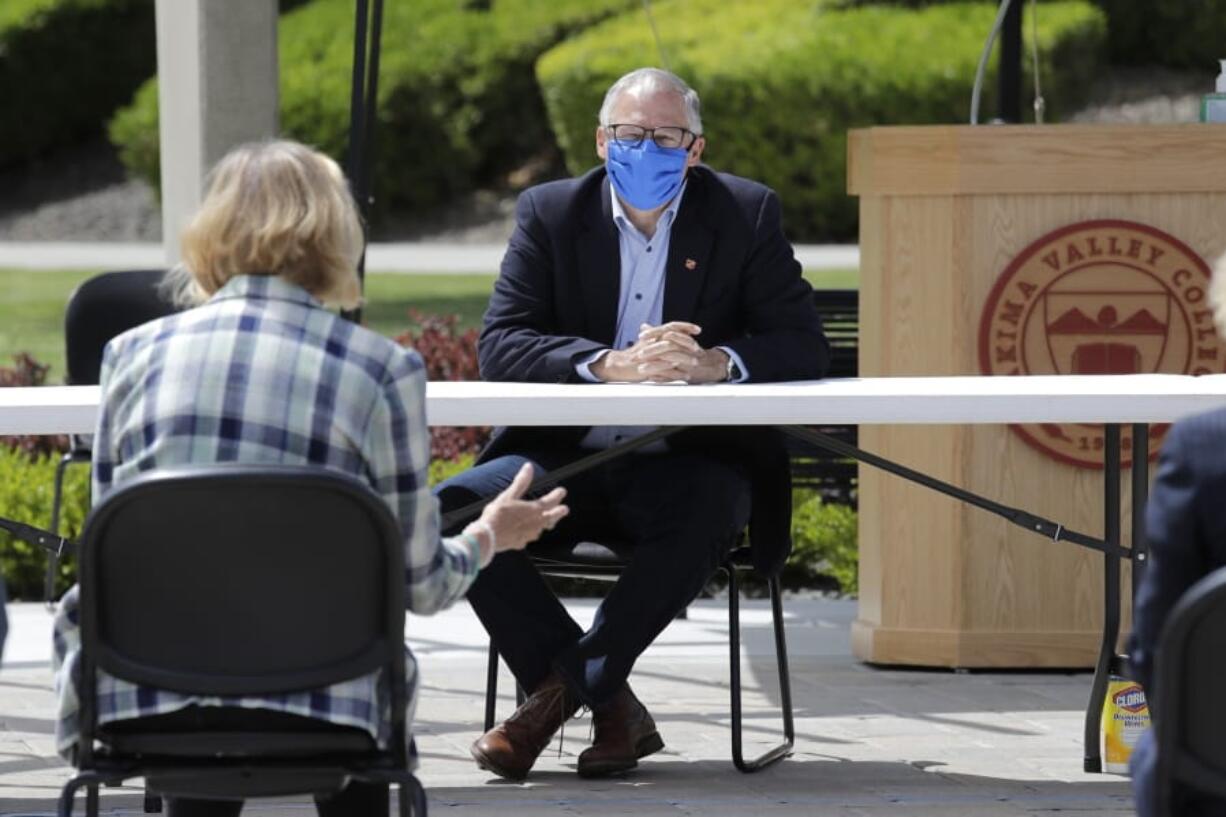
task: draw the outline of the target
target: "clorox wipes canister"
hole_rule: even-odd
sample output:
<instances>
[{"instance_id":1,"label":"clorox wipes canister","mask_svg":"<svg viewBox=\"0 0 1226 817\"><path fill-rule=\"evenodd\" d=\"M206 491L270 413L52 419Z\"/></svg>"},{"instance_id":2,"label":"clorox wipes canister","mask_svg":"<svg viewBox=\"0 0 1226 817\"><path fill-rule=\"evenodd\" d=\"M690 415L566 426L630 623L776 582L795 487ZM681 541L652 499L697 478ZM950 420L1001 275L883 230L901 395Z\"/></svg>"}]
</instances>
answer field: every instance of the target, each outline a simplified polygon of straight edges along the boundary
<instances>
[{"instance_id":1,"label":"clorox wipes canister","mask_svg":"<svg viewBox=\"0 0 1226 817\"><path fill-rule=\"evenodd\" d=\"M1150 715L1144 691L1139 684L1123 677L1119 659L1113 658L1109 668L1109 675L1101 722L1103 772L1126 775L1131 754L1140 737L1150 726Z\"/></svg>"}]
</instances>

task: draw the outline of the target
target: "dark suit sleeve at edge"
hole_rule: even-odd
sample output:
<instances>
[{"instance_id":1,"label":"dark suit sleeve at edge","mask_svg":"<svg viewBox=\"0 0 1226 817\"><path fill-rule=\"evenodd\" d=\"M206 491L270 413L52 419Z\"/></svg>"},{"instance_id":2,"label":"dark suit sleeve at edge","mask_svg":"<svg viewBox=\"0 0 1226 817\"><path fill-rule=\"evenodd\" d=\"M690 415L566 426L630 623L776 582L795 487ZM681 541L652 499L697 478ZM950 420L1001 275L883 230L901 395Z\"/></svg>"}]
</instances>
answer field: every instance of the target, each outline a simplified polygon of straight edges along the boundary
<instances>
[{"instance_id":1,"label":"dark suit sleeve at edge","mask_svg":"<svg viewBox=\"0 0 1226 817\"><path fill-rule=\"evenodd\" d=\"M1177 423L1171 430L1161 452L1155 481L1146 512L1146 530L1149 558L1142 583L1137 593L1130 659L1134 675L1151 697L1155 655L1162 629L1174 605L1188 588L1209 571L1197 521L1198 493L1204 487L1191 465L1185 439L1188 429Z\"/></svg>"},{"instance_id":2,"label":"dark suit sleeve at edge","mask_svg":"<svg viewBox=\"0 0 1226 817\"><path fill-rule=\"evenodd\" d=\"M829 346L822 330L820 317L814 305L812 288L803 278L800 265L783 233L779 200L773 191L767 191L760 205L754 236L754 246L749 256L741 295L746 313L747 336L723 344L737 352L747 367L750 381L757 382L814 379L824 376L829 366Z\"/></svg>"},{"instance_id":3,"label":"dark suit sleeve at edge","mask_svg":"<svg viewBox=\"0 0 1226 817\"><path fill-rule=\"evenodd\" d=\"M553 254L548 233L537 214L531 190L520 196L516 206L516 225L486 312L478 346L481 376L484 380L535 382L583 382L573 369L576 361L604 347L600 344L581 337L552 334L558 322L555 312Z\"/></svg>"}]
</instances>

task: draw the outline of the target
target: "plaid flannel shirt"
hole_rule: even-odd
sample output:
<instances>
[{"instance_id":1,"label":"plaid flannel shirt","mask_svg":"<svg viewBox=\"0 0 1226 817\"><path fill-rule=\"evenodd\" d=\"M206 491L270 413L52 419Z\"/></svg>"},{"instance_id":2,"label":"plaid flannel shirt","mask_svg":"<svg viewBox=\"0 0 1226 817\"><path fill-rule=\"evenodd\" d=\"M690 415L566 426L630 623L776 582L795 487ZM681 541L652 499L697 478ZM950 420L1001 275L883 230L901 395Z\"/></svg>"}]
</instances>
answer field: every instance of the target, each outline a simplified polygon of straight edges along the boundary
<instances>
[{"instance_id":1,"label":"plaid flannel shirt","mask_svg":"<svg viewBox=\"0 0 1226 817\"><path fill-rule=\"evenodd\" d=\"M270 276L237 276L200 307L140 326L112 340L105 349L101 374L102 401L93 451L93 501L97 503L128 479L155 468L196 463L242 462L325 466L363 478L383 497L403 526L407 609L425 615L450 605L467 591L479 568L479 551L473 537L440 538L437 502L428 487L429 438L425 418L425 372L420 356L327 310L302 288ZM377 673L317 690L265 698L203 697L141 687L98 672L98 719L101 723L171 712L192 704L256 707L318 718L367 730L385 747L390 737L387 685ZM68 757L78 737L76 681L80 642L76 586L62 599L54 625L54 667L59 706L56 749ZM407 653L408 720L412 721L418 674L412 653Z\"/></svg>"}]
</instances>

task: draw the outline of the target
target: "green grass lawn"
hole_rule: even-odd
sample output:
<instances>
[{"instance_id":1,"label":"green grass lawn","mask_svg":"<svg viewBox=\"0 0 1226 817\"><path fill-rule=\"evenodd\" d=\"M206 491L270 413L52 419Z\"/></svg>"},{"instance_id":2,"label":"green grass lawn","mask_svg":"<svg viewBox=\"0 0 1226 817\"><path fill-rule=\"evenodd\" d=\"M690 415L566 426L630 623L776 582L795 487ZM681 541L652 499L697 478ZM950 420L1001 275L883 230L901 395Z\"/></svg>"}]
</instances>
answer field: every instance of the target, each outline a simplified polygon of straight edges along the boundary
<instances>
[{"instance_id":1,"label":"green grass lawn","mask_svg":"<svg viewBox=\"0 0 1226 817\"><path fill-rule=\"evenodd\" d=\"M429 314L458 315L461 328L479 327L495 279L495 275L425 275L373 274L366 277L363 323L381 333L393 336L402 332L411 324L408 312L415 310Z\"/></svg>"},{"instance_id":2,"label":"green grass lawn","mask_svg":"<svg viewBox=\"0 0 1226 817\"><path fill-rule=\"evenodd\" d=\"M27 351L37 360L51 366L48 383L61 383L64 375L64 357L62 327L64 307L71 290L95 271L0 269L0 365L10 366L13 354ZM409 310L413 309L432 314L457 314L462 328L479 326L494 279L493 273L486 275L428 275L372 274L367 277L366 302L363 312L363 323L384 334L397 335L410 326ZM804 276L817 288L854 288L858 286L858 270L807 271Z\"/></svg>"},{"instance_id":3,"label":"green grass lawn","mask_svg":"<svg viewBox=\"0 0 1226 817\"><path fill-rule=\"evenodd\" d=\"M64 360L62 326L64 310L68 295L75 286L92 275L93 271L34 271L4 268L0 273L0 339L0 365L11 365L13 355L19 352L29 352L37 361L53 366L47 382L62 383Z\"/></svg>"}]
</instances>

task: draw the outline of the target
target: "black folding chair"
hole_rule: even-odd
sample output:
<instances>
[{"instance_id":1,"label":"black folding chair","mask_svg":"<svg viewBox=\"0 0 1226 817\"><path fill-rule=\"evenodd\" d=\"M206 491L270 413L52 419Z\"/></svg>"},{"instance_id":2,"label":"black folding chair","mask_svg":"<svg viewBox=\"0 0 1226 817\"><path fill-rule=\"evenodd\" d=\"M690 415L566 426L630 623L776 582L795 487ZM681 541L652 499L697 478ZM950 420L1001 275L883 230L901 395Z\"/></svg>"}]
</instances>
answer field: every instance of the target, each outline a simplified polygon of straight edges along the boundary
<instances>
[{"instance_id":1,"label":"black folding chair","mask_svg":"<svg viewBox=\"0 0 1226 817\"><path fill-rule=\"evenodd\" d=\"M163 269L104 272L86 280L71 293L65 311L64 328L66 351L66 384L71 385L98 385L103 351L107 342L117 335L140 324L171 314L176 309L158 290L165 273ZM63 455L56 469L50 530L58 535L61 517L63 481L67 467L73 463L89 463L91 456L89 436L73 435L69 452ZM58 565L58 557L49 553L45 576L44 599L49 602L53 599Z\"/></svg>"},{"instance_id":2,"label":"black folding chair","mask_svg":"<svg viewBox=\"0 0 1226 817\"><path fill-rule=\"evenodd\" d=\"M733 550L721 569L728 579L730 650L731 745L734 765L742 772L755 772L791 754L795 737L788 662L779 580L777 575L767 578L771 602L784 734L784 741L755 758L746 761L742 748L742 707L739 602L737 571L752 568L749 547L741 546ZM615 581L628 562L631 546L611 542L605 544L583 541L546 550L536 550L531 554L534 562L544 575ZM495 720L499 653L491 640L488 660L485 717L485 730L492 728ZM517 700L522 703L523 691L517 686Z\"/></svg>"},{"instance_id":3,"label":"black folding chair","mask_svg":"<svg viewBox=\"0 0 1226 817\"><path fill-rule=\"evenodd\" d=\"M330 470L294 467L224 465L153 471L120 488L92 512L80 543L80 740L74 762L80 773L63 787L58 815L70 817L76 790L87 787L87 814L97 815L99 787L142 776L153 795L224 799L336 792L350 779L398 784L401 817L426 815L425 793L409 770L406 731L404 566L400 530L386 504L361 481ZM255 729L141 731L141 718L99 725L95 682L99 670L133 683L195 695L257 696L315 689L380 670L390 685L392 742L381 750L366 732L320 721L320 730L283 732Z\"/></svg>"},{"instance_id":4,"label":"black folding chair","mask_svg":"<svg viewBox=\"0 0 1226 817\"><path fill-rule=\"evenodd\" d=\"M1226 709L1220 704L1226 669L1226 568L1220 568L1199 581L1187 591L1173 609L1163 629L1156 656L1155 677L1151 706L1157 744L1157 756L1155 784L1163 814L1177 817L1176 805L1173 801L1173 784L1177 781L1195 790L1226 798Z\"/></svg>"}]
</instances>

